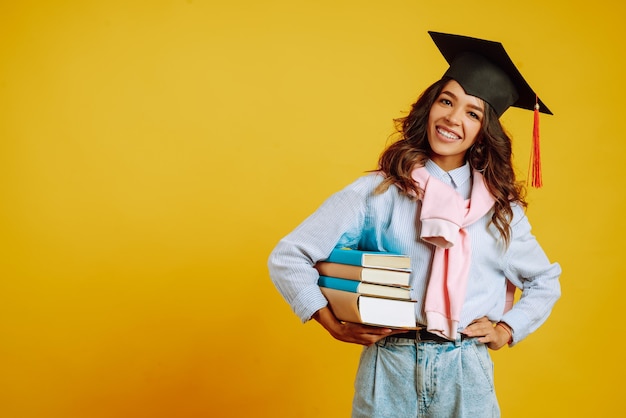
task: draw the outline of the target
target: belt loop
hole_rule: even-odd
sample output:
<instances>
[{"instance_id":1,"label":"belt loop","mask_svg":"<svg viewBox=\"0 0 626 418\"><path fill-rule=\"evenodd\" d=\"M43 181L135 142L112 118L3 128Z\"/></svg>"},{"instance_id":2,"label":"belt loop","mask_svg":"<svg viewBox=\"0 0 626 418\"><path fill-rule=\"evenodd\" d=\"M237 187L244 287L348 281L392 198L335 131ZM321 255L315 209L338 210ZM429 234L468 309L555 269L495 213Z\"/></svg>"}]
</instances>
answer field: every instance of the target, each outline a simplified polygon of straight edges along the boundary
<instances>
[{"instance_id":1,"label":"belt loop","mask_svg":"<svg viewBox=\"0 0 626 418\"><path fill-rule=\"evenodd\" d=\"M454 342L455 346L456 347L460 347L462 342L462 334L461 334L457 332L457 336Z\"/></svg>"}]
</instances>

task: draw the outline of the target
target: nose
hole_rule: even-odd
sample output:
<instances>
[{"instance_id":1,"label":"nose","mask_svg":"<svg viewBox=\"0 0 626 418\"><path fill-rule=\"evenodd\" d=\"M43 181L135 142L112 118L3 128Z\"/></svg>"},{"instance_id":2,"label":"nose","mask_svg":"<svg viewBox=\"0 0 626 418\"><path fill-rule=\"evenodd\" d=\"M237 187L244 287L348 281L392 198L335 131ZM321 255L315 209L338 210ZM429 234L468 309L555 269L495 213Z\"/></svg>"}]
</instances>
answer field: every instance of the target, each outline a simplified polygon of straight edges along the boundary
<instances>
[{"instance_id":1,"label":"nose","mask_svg":"<svg viewBox=\"0 0 626 418\"><path fill-rule=\"evenodd\" d=\"M455 125L459 123L460 119L460 109L451 108L447 114L446 113L445 120L449 123Z\"/></svg>"}]
</instances>

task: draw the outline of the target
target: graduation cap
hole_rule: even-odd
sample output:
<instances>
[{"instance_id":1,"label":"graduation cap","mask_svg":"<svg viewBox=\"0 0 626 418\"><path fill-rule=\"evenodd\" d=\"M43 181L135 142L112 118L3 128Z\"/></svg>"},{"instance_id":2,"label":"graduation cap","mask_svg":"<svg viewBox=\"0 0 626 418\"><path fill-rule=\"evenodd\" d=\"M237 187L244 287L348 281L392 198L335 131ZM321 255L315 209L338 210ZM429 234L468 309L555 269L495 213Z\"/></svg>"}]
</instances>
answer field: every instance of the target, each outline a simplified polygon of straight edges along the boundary
<instances>
[{"instance_id":1,"label":"graduation cap","mask_svg":"<svg viewBox=\"0 0 626 418\"><path fill-rule=\"evenodd\" d=\"M531 88L512 61L501 43L487 40L458 35L429 31L431 37L443 56L450 65L444 76L456 80L463 88L467 94L480 98L489 104L496 112L500 116L511 106L535 111L535 125L533 130L534 150L531 159L533 175L532 185L537 188L542 186L540 166L538 112L553 114Z\"/></svg>"}]
</instances>

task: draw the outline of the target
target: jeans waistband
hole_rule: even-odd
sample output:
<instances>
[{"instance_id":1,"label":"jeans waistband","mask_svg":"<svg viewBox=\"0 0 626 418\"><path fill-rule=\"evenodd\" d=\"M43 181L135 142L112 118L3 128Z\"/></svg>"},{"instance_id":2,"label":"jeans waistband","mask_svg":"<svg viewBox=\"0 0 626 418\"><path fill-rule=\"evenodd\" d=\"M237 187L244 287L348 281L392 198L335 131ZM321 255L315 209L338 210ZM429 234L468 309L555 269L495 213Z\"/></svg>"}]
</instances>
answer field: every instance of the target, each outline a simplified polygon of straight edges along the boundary
<instances>
[{"instance_id":1,"label":"jeans waistband","mask_svg":"<svg viewBox=\"0 0 626 418\"><path fill-rule=\"evenodd\" d=\"M425 329L421 329L417 330L411 330L404 333L395 334L390 337L409 339L413 340L433 342L440 343L454 343L454 340L450 340L433 333L429 332ZM460 338L462 340L469 338L461 333Z\"/></svg>"}]
</instances>

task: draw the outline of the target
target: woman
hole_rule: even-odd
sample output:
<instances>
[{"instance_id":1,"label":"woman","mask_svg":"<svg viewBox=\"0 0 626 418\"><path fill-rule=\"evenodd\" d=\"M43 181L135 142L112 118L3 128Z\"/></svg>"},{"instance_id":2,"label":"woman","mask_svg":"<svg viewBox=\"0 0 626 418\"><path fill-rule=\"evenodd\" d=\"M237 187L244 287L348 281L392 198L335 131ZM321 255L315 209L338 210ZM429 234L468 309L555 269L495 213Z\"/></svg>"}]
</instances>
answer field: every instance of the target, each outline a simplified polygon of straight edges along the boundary
<instances>
[{"instance_id":1,"label":"woman","mask_svg":"<svg viewBox=\"0 0 626 418\"><path fill-rule=\"evenodd\" d=\"M536 103L549 113L517 71L500 44L473 38L431 32L432 38L451 65L442 78L422 93L407 117L398 121L400 139L382 152L378 171L366 175L333 196L291 233L281 240L270 256L269 269L275 285L303 321L315 319L337 340L365 345L356 375L353 417L498 417L500 413L494 389L492 365L487 348L496 350L523 340L546 320L560 294L560 265L550 262L532 234L524 210L523 188L516 182L512 164L511 141L500 125L499 118L510 105L532 109ZM334 247L345 247L410 254L412 295L417 302L416 319L423 329L412 332L338 321L317 285L315 262L326 259ZM522 290L522 297L512 308L507 303L509 283Z\"/></svg>"}]
</instances>

